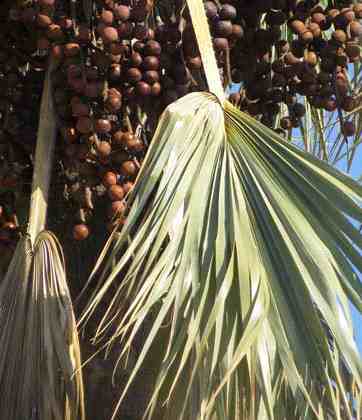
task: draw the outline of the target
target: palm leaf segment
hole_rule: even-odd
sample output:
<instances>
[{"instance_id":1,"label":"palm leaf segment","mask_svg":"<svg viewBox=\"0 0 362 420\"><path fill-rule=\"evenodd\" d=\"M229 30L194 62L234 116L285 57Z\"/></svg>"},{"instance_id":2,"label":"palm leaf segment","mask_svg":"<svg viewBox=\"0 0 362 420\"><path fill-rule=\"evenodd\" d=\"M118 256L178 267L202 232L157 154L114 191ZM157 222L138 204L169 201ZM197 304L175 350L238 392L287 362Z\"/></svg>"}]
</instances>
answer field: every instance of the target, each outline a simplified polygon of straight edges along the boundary
<instances>
[{"instance_id":1,"label":"palm leaf segment","mask_svg":"<svg viewBox=\"0 0 362 420\"><path fill-rule=\"evenodd\" d=\"M134 338L143 325L149 325L148 336L121 400L147 356L156 365L159 373L146 417L151 418L158 412L160 402L166 402L163 412L166 419L296 419L359 418L361 406L361 364L353 337L349 300L362 312L362 287L353 267L362 272L362 238L353 221L362 222L362 187L348 177L285 142L273 132L227 103L223 108L213 95L204 93L189 94L168 107L161 119L135 188L129 198L130 211L126 224L112 249L85 317L88 318L108 291L116 285L116 291L95 336L99 339L115 327L110 343L121 338L124 347L119 359L127 354ZM325 323L333 335L333 347L328 340ZM124 251L130 235L132 240Z\"/></svg>"}]
</instances>

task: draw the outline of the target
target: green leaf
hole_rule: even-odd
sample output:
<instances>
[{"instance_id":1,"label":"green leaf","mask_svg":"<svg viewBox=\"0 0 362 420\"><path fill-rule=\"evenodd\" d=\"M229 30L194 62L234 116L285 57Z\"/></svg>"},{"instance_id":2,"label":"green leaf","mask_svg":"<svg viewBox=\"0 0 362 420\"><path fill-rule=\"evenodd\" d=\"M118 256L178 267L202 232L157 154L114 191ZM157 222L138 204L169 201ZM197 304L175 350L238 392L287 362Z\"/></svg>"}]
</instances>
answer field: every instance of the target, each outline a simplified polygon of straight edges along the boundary
<instances>
[{"instance_id":1,"label":"green leaf","mask_svg":"<svg viewBox=\"0 0 362 420\"><path fill-rule=\"evenodd\" d=\"M353 267L361 267L362 236L353 223L362 220L362 187L327 164L287 143L272 131L226 102L224 109L212 94L193 93L169 106L162 117L135 187L129 198L129 215L118 239L106 246L111 248L110 257L102 254L89 281L98 276L95 292L81 320L87 321L112 286L117 289L97 329L96 338L111 345L117 339L123 344L120 360L125 358L137 333L151 319L148 336L119 402L118 408L141 366L151 360L158 374L145 418L162 418L211 420L272 419L286 418L301 419L351 418L354 412L353 401L360 399L362 366L354 340L349 300L362 312L362 289ZM130 237L130 245L123 250Z\"/></svg>"}]
</instances>

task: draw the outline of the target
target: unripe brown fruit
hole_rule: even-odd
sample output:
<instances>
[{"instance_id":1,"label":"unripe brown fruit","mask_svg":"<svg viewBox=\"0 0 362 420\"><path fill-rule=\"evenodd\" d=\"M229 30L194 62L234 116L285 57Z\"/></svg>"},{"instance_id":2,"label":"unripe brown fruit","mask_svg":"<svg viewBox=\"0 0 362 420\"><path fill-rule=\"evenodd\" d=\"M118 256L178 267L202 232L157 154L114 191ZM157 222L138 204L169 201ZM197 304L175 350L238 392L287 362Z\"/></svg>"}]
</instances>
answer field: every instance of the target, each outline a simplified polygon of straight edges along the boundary
<instances>
[{"instance_id":1,"label":"unripe brown fruit","mask_svg":"<svg viewBox=\"0 0 362 420\"><path fill-rule=\"evenodd\" d=\"M102 180L102 182L104 186L108 188L112 186L117 184L117 176L114 172L108 171L103 175Z\"/></svg>"},{"instance_id":2,"label":"unripe brown fruit","mask_svg":"<svg viewBox=\"0 0 362 420\"><path fill-rule=\"evenodd\" d=\"M107 109L111 112L116 112L120 110L122 105L122 101L121 97L117 96L109 96L106 101L105 105Z\"/></svg>"},{"instance_id":3,"label":"unripe brown fruit","mask_svg":"<svg viewBox=\"0 0 362 420\"><path fill-rule=\"evenodd\" d=\"M346 34L343 30L338 29L332 33L332 38L337 42L341 44L345 43L347 39L347 35Z\"/></svg>"},{"instance_id":4,"label":"unripe brown fruit","mask_svg":"<svg viewBox=\"0 0 362 420\"><path fill-rule=\"evenodd\" d=\"M104 9L101 14L100 18L103 23L108 26L112 25L112 24L114 20L114 16L112 12L112 11Z\"/></svg>"},{"instance_id":5,"label":"unripe brown fruit","mask_svg":"<svg viewBox=\"0 0 362 420\"><path fill-rule=\"evenodd\" d=\"M349 28L351 36L354 37L358 38L362 36L362 25L358 21L354 21L350 23Z\"/></svg>"},{"instance_id":6,"label":"unripe brown fruit","mask_svg":"<svg viewBox=\"0 0 362 420\"><path fill-rule=\"evenodd\" d=\"M130 18L131 12L129 6L125 5L116 5L114 9L114 14L115 18L120 20L124 22L128 20Z\"/></svg>"},{"instance_id":7,"label":"unripe brown fruit","mask_svg":"<svg viewBox=\"0 0 362 420\"><path fill-rule=\"evenodd\" d=\"M87 239L90 233L90 231L87 225L83 224L78 224L73 227L73 238L78 241L81 241Z\"/></svg>"},{"instance_id":8,"label":"unripe brown fruit","mask_svg":"<svg viewBox=\"0 0 362 420\"><path fill-rule=\"evenodd\" d=\"M123 189L121 185L116 184L109 187L108 191L108 195L111 200L114 201L121 201L123 198L125 194Z\"/></svg>"},{"instance_id":9,"label":"unripe brown fruit","mask_svg":"<svg viewBox=\"0 0 362 420\"><path fill-rule=\"evenodd\" d=\"M110 155L112 151L110 144L106 141L100 141L97 145L96 147L98 156L101 158L108 158Z\"/></svg>"},{"instance_id":10,"label":"unripe brown fruit","mask_svg":"<svg viewBox=\"0 0 362 420\"><path fill-rule=\"evenodd\" d=\"M134 183L130 181L126 181L126 182L122 184L123 189L125 193L126 194L127 194L133 189L134 185Z\"/></svg>"},{"instance_id":11,"label":"unripe brown fruit","mask_svg":"<svg viewBox=\"0 0 362 420\"><path fill-rule=\"evenodd\" d=\"M137 52L133 52L130 58L129 63L132 67L140 67L143 61L142 55L141 54Z\"/></svg>"},{"instance_id":12,"label":"unripe brown fruit","mask_svg":"<svg viewBox=\"0 0 362 420\"><path fill-rule=\"evenodd\" d=\"M126 209L126 205L123 201L117 200L118 201L113 201L110 207L108 214L109 218L119 217L120 216L124 213Z\"/></svg>"},{"instance_id":13,"label":"unripe brown fruit","mask_svg":"<svg viewBox=\"0 0 362 420\"><path fill-rule=\"evenodd\" d=\"M305 32L306 31L306 27L304 23L300 20L295 19L289 22L289 26L293 32L297 34L301 34Z\"/></svg>"},{"instance_id":14,"label":"unripe brown fruit","mask_svg":"<svg viewBox=\"0 0 362 420\"><path fill-rule=\"evenodd\" d=\"M120 167L120 173L125 176L128 177L132 178L136 176L138 172L138 168L134 161L129 160L124 162L123 162Z\"/></svg>"},{"instance_id":15,"label":"unripe brown fruit","mask_svg":"<svg viewBox=\"0 0 362 420\"><path fill-rule=\"evenodd\" d=\"M96 132L100 134L104 134L110 132L112 128L111 122L107 119L104 119L100 118L95 121L94 127Z\"/></svg>"},{"instance_id":16,"label":"unripe brown fruit","mask_svg":"<svg viewBox=\"0 0 362 420\"><path fill-rule=\"evenodd\" d=\"M101 31L101 36L103 40L106 44L118 41L118 32L114 27L108 26Z\"/></svg>"}]
</instances>

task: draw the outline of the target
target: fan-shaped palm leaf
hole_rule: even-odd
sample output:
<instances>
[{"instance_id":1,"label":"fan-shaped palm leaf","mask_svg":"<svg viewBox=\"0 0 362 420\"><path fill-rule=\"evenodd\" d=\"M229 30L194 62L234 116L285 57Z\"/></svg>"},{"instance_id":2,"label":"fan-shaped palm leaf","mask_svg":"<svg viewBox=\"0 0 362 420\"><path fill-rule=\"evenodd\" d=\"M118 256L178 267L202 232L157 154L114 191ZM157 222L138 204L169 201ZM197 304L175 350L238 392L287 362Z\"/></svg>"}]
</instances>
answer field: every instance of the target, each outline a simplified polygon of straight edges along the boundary
<instances>
[{"instance_id":1,"label":"fan-shaped palm leaf","mask_svg":"<svg viewBox=\"0 0 362 420\"><path fill-rule=\"evenodd\" d=\"M130 196L127 222L112 248L84 319L88 318L112 286L117 288L95 336L100 339L115 326L110 342L120 339L124 346L120 358L125 357L135 337L148 318L152 319L148 336L121 400L146 357L159 367L159 373L146 417L151 418L160 401L166 401L165 418L178 419L326 419L331 412L333 418L355 418L355 411L360 401L362 368L354 340L349 308L349 300L362 312L362 288L354 269L362 270L362 238L352 221L362 222L362 188L353 180L284 141L273 132L227 103L224 108L212 94L196 93L187 96L168 107L161 119L135 188ZM325 324L329 328L334 344L325 332ZM98 274L100 261L92 274Z\"/></svg>"}]
</instances>

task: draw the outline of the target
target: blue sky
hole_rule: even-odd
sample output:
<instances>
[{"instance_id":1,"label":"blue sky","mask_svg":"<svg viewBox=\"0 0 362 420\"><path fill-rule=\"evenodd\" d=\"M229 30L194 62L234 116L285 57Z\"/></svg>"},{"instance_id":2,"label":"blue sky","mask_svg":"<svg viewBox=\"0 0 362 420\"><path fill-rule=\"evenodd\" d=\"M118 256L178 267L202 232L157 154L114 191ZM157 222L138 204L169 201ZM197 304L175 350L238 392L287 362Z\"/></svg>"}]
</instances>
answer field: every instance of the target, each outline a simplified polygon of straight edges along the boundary
<instances>
[{"instance_id":1,"label":"blue sky","mask_svg":"<svg viewBox=\"0 0 362 420\"><path fill-rule=\"evenodd\" d=\"M356 338L360 354L362 354L362 316L356 310L352 309L352 313L356 332ZM358 150L352 167L351 174L354 178L357 178L361 176L362 172L362 145Z\"/></svg>"}]
</instances>

